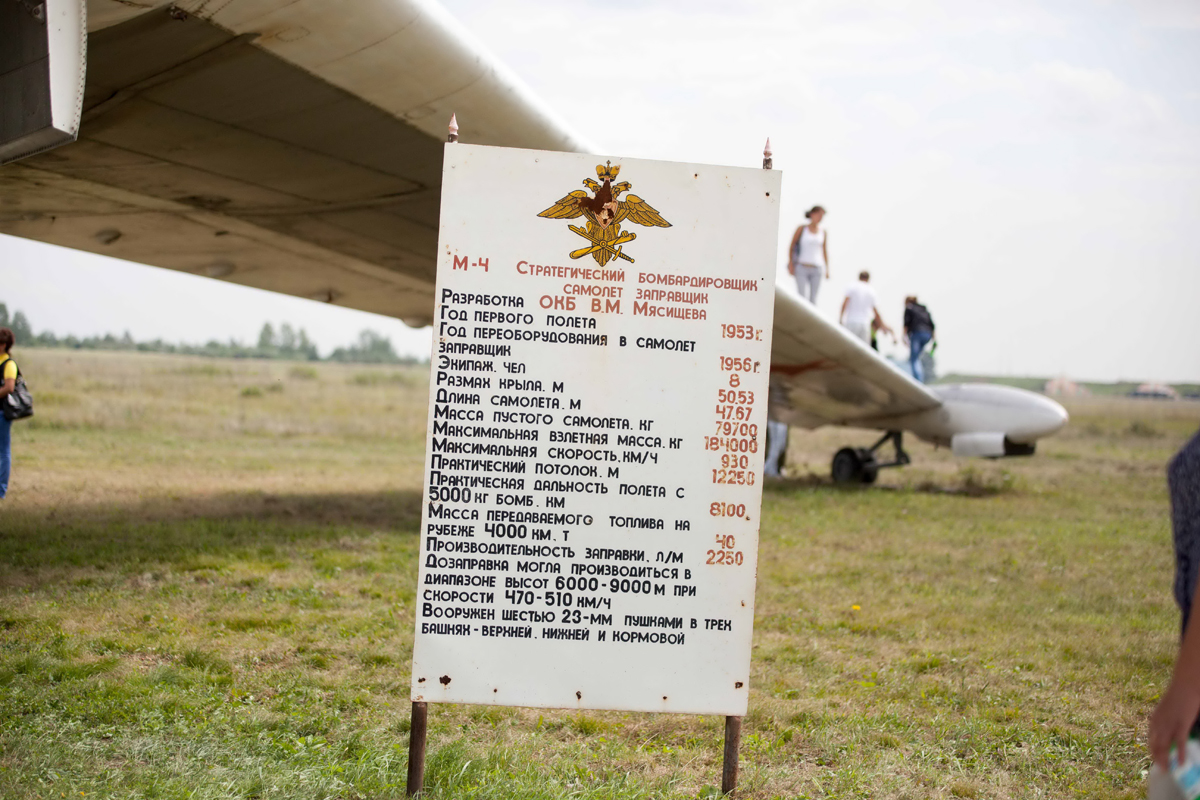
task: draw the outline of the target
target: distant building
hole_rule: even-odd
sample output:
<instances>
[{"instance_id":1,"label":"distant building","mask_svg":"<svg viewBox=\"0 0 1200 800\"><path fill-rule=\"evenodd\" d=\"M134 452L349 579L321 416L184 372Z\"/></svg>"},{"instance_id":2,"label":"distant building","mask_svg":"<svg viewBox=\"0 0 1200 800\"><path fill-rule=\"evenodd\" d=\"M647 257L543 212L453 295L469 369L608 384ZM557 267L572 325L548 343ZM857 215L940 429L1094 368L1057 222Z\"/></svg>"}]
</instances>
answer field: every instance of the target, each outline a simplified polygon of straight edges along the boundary
<instances>
[{"instance_id":1,"label":"distant building","mask_svg":"<svg viewBox=\"0 0 1200 800\"><path fill-rule=\"evenodd\" d=\"M1057 377L1046 382L1043 388L1044 393L1051 396L1072 397L1078 397L1090 395L1090 391L1085 387L1064 377Z\"/></svg>"},{"instance_id":2,"label":"distant building","mask_svg":"<svg viewBox=\"0 0 1200 800\"><path fill-rule=\"evenodd\" d=\"M1130 393L1130 397L1138 397L1158 399L1175 400L1179 400L1179 393L1173 388L1165 384L1155 383L1142 383Z\"/></svg>"}]
</instances>

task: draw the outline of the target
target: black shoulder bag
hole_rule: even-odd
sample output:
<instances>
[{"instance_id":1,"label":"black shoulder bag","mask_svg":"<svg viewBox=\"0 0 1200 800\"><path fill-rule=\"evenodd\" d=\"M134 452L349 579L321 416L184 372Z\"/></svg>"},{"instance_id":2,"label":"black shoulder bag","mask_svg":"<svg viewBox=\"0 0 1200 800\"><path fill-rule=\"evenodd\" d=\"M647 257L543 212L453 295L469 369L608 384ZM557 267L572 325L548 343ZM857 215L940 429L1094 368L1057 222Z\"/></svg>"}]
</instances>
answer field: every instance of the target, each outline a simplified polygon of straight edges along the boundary
<instances>
[{"instance_id":1,"label":"black shoulder bag","mask_svg":"<svg viewBox=\"0 0 1200 800\"><path fill-rule=\"evenodd\" d=\"M11 421L31 417L33 413L33 398L18 367L14 390L0 399L0 411L6 419ZM0 363L0 375L3 375L3 368L12 359L10 355Z\"/></svg>"}]
</instances>

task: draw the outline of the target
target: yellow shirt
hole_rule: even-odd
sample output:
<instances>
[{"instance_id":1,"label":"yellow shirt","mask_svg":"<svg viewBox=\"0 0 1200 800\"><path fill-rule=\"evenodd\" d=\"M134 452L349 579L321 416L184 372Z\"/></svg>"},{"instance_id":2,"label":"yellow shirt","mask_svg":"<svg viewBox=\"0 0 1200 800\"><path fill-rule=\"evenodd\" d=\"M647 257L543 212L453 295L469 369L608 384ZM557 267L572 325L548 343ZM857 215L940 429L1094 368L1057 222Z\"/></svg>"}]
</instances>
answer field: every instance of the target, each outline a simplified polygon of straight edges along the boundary
<instances>
[{"instance_id":1,"label":"yellow shirt","mask_svg":"<svg viewBox=\"0 0 1200 800\"><path fill-rule=\"evenodd\" d=\"M7 354L3 355L0 355L0 362L4 362L5 357L10 359L4 363L2 376L0 376L0 380L16 379L18 370L16 362L10 358Z\"/></svg>"}]
</instances>

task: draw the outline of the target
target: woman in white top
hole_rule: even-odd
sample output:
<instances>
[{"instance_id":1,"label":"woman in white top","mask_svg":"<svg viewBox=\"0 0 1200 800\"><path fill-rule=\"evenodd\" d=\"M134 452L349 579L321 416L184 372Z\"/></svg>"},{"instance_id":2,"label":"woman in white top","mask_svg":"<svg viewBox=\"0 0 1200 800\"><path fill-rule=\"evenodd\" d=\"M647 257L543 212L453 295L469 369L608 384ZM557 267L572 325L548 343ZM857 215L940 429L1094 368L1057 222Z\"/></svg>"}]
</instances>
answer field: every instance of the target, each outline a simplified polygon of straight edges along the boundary
<instances>
[{"instance_id":1,"label":"woman in white top","mask_svg":"<svg viewBox=\"0 0 1200 800\"><path fill-rule=\"evenodd\" d=\"M804 214L809 223L798 227L794 235L789 250L788 272L795 277L800 295L815 305L822 277L829 280L826 231L819 226L826 212L819 204Z\"/></svg>"}]
</instances>

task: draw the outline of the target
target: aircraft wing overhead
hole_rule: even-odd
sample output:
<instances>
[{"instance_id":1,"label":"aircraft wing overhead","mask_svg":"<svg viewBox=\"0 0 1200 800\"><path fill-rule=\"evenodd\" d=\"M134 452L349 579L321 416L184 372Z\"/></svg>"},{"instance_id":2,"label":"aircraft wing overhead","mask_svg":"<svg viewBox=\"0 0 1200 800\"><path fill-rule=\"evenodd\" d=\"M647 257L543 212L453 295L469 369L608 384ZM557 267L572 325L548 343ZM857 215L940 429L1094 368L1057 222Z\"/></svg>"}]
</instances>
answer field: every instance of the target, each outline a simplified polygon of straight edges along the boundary
<instances>
[{"instance_id":1,"label":"aircraft wing overhead","mask_svg":"<svg viewBox=\"0 0 1200 800\"><path fill-rule=\"evenodd\" d=\"M0 232L398 317L413 325L428 324L432 315L442 150L449 115L457 111L464 139L475 143L563 150L592 149L543 107L519 81L486 54L438 5L425 0L87 0L88 40L82 123L78 141L0 168Z\"/></svg>"},{"instance_id":2,"label":"aircraft wing overhead","mask_svg":"<svg viewBox=\"0 0 1200 800\"><path fill-rule=\"evenodd\" d=\"M432 321L443 143L450 114L457 111L464 140L482 144L584 152L595 150L546 110L517 79L491 58L433 0L87 0L87 61L79 140L0 168L0 232L396 317L419 327ZM777 294L772 362L772 414L800 426L858 423L937 407L938 399L804 304L781 293Z\"/></svg>"},{"instance_id":3,"label":"aircraft wing overhead","mask_svg":"<svg viewBox=\"0 0 1200 800\"><path fill-rule=\"evenodd\" d=\"M770 405L772 418L802 427L813 428L828 424L848 424L872 427L881 420L936 408L943 402L927 388L891 365L875 352L845 330L822 317L811 304L790 296L777 288L771 359Z\"/></svg>"}]
</instances>

